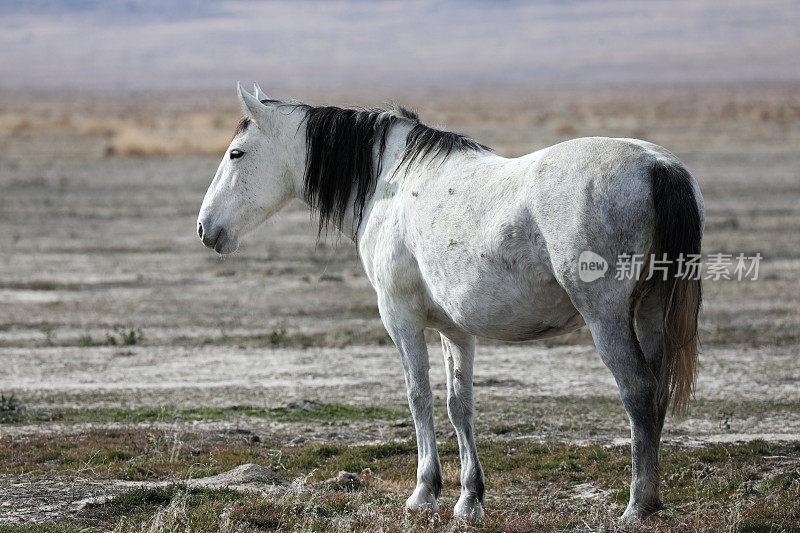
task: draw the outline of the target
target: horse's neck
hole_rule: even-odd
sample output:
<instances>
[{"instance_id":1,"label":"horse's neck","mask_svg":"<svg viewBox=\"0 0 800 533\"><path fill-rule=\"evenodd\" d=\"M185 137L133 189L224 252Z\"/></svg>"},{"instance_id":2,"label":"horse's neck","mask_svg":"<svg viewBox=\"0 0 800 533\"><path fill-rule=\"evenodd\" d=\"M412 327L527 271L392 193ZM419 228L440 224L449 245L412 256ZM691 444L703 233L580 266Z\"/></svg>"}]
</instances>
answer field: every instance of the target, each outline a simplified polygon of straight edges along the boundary
<instances>
[{"instance_id":1,"label":"horse's neck","mask_svg":"<svg viewBox=\"0 0 800 533\"><path fill-rule=\"evenodd\" d=\"M383 181L389 181L401 175L401 172L396 172L397 166L401 161L405 150L408 136L412 129L412 125L401 122L393 126L387 137L387 141L383 156L380 175L378 177L378 182ZM377 152L372 156L377 157Z\"/></svg>"},{"instance_id":2,"label":"horse's neck","mask_svg":"<svg viewBox=\"0 0 800 533\"><path fill-rule=\"evenodd\" d=\"M286 171L291 178L295 197L304 201L304 178L305 174L307 150L305 120L305 112L300 108L296 107L284 115L278 125L278 134L281 139L279 145L285 150L285 154L276 154L281 157L287 162Z\"/></svg>"},{"instance_id":3,"label":"horse's neck","mask_svg":"<svg viewBox=\"0 0 800 533\"><path fill-rule=\"evenodd\" d=\"M382 182L388 181L401 175L400 173L395 174L395 170L403 155L408 135L411 130L411 126L403 123L394 124L388 135L382 159L377 141L373 147L374 169L381 169L376 180L376 187ZM305 198L304 187L306 156L306 142L305 127L302 123L299 129L298 138L300 146L298 150L302 151L302 168L294 172L294 186L296 197L311 208ZM355 214L355 192L353 190L347 210L340 226L337 221L331 221L340 232L352 240L356 240ZM372 204L375 198L375 191L373 190L364 206L363 217L360 228L364 226L371 210Z\"/></svg>"},{"instance_id":4,"label":"horse's neck","mask_svg":"<svg viewBox=\"0 0 800 533\"><path fill-rule=\"evenodd\" d=\"M397 179L402 179L403 174L402 169L397 171L404 154L408 136L412 129L412 125L404 122L400 122L393 125L387 136L386 144L382 156L377 141L373 148L374 168L379 171L375 181L375 186L364 206L363 216L359 231L365 227L372 211L373 205L378 196L376 193L379 187ZM355 240L355 236L353 231L354 223L354 199L351 199L351 204L345 216L344 229L339 229L348 237Z\"/></svg>"}]
</instances>

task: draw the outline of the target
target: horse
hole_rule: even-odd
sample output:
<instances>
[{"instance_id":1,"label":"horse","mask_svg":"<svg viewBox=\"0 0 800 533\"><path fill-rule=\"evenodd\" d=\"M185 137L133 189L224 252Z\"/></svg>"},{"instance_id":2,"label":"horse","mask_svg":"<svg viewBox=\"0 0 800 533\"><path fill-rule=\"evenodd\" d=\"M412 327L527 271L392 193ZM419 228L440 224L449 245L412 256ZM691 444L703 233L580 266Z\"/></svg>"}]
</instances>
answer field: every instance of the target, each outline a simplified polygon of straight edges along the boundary
<instances>
[{"instance_id":1,"label":"horse","mask_svg":"<svg viewBox=\"0 0 800 533\"><path fill-rule=\"evenodd\" d=\"M425 328L437 330L441 336L447 384L447 409L459 443L461 492L453 516L468 519L484 518L485 480L474 436L473 361L477 336L511 342L558 336L587 324L601 359L615 379L631 428L632 472L629 501L621 520L640 521L663 508L659 493L659 448L666 410L684 411L693 392L698 354L697 320L701 302L701 281L679 275L682 257L699 254L706 213L698 184L683 164L665 148L641 140L597 137L572 139L517 158L503 158L469 137L425 125L415 113L401 107L371 109L308 105L271 99L256 84L254 96L237 86L243 116L204 198L196 227L202 243L222 255L236 251L239 239L297 197L317 213L319 237L333 227L354 241L367 276L376 292L380 317L401 358L418 449L416 487L406 502L407 509L437 511L442 478L435 433ZM662 270L664 276L619 276L609 267L637 254ZM582 276L582 255L588 253L597 260L591 276Z\"/></svg>"}]
</instances>

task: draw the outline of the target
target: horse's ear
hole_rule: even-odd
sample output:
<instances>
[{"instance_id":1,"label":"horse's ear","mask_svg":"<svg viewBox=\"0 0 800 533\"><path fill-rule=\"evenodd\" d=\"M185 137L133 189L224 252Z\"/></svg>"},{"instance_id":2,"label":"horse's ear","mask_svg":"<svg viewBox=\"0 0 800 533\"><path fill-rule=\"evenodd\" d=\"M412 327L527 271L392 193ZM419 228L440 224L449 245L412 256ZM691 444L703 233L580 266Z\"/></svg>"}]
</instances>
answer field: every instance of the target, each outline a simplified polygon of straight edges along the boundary
<instances>
[{"instance_id":1,"label":"horse's ear","mask_svg":"<svg viewBox=\"0 0 800 533\"><path fill-rule=\"evenodd\" d=\"M268 95L263 92L258 84L259 83L254 83L254 94L255 96L260 102L265 103L265 101L271 100L271 99Z\"/></svg>"},{"instance_id":2,"label":"horse's ear","mask_svg":"<svg viewBox=\"0 0 800 533\"><path fill-rule=\"evenodd\" d=\"M245 91L242 87L240 83L237 83L237 90L243 114L258 123L262 121L266 114L266 106L260 102L257 98Z\"/></svg>"}]
</instances>

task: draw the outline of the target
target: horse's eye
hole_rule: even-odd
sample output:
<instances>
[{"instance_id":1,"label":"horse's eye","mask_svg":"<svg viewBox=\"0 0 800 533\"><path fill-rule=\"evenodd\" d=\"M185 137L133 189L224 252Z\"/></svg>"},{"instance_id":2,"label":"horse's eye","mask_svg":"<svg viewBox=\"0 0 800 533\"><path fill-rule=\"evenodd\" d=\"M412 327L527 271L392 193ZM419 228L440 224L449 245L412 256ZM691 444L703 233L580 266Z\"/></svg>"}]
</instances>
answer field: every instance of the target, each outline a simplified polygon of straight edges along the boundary
<instances>
[{"instance_id":1,"label":"horse's eye","mask_svg":"<svg viewBox=\"0 0 800 533\"><path fill-rule=\"evenodd\" d=\"M237 149L234 149L230 151L230 159L236 159L241 157L246 153L242 151Z\"/></svg>"}]
</instances>

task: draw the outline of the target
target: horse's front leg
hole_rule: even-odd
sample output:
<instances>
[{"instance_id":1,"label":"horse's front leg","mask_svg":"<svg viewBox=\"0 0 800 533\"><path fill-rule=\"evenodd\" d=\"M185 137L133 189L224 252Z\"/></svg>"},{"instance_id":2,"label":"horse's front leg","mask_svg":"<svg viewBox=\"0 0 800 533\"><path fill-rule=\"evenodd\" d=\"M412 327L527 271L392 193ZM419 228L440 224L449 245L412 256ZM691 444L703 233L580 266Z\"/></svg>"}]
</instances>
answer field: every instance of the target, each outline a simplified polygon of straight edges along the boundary
<instances>
[{"instance_id":1,"label":"horse's front leg","mask_svg":"<svg viewBox=\"0 0 800 533\"><path fill-rule=\"evenodd\" d=\"M475 345L475 337L461 332L448 331L441 333L444 361L447 375L448 409L449 417L457 433L461 465L461 495L454 509L454 516L469 519L480 519L485 516L482 505L484 493L484 475L478 456L474 438L473 421L474 402L473 397L473 364Z\"/></svg>"},{"instance_id":2,"label":"horse's front leg","mask_svg":"<svg viewBox=\"0 0 800 533\"><path fill-rule=\"evenodd\" d=\"M429 361L423 326L408 317L381 309L381 315L385 325L400 354L404 369L408 400L415 426L418 450L417 485L413 493L407 500L406 507L413 510L430 510L437 512L439 508L437 500L442 487L441 467L436 444L433 413L433 398L429 381Z\"/></svg>"}]
</instances>

